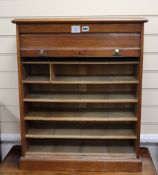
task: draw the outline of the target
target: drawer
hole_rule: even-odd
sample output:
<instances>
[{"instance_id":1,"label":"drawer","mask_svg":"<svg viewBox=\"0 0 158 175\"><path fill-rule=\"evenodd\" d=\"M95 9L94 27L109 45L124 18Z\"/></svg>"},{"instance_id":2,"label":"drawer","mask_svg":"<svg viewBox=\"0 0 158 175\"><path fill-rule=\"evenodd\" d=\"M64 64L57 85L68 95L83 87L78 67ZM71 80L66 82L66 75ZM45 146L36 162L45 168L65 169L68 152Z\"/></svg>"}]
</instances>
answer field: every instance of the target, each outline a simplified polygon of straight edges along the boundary
<instances>
[{"instance_id":1,"label":"drawer","mask_svg":"<svg viewBox=\"0 0 158 175\"><path fill-rule=\"evenodd\" d=\"M25 56L29 57L48 56L115 56L139 56L140 52L140 34L138 33L97 33L93 34L91 33L85 34L81 33L83 34L24 34L20 36L21 50L21 56L25 57Z\"/></svg>"}]
</instances>

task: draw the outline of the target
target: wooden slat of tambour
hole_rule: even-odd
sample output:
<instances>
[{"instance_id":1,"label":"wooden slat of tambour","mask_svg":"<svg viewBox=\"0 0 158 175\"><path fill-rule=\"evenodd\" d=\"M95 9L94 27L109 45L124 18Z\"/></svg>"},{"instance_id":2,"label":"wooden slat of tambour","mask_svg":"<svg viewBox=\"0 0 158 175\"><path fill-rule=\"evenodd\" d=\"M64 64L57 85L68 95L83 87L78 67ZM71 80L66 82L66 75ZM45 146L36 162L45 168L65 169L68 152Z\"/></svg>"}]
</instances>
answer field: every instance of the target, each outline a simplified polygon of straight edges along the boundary
<instances>
[{"instance_id":1,"label":"wooden slat of tambour","mask_svg":"<svg viewBox=\"0 0 158 175\"><path fill-rule=\"evenodd\" d=\"M102 64L100 65L105 64L139 64L139 62L137 61L119 61L121 62L117 61L110 61L112 62L108 61L109 62L105 61L98 61L94 62L94 61L89 62L87 61L88 62L84 61L64 61L66 62L62 61L40 61L36 60L38 61L22 61L22 64L69 64L67 65L72 64Z\"/></svg>"},{"instance_id":2,"label":"wooden slat of tambour","mask_svg":"<svg viewBox=\"0 0 158 175\"><path fill-rule=\"evenodd\" d=\"M138 101L138 99L134 96L136 95L128 94L100 94L102 95L95 94L91 95L93 94L28 94L23 100L26 102L62 102L73 103L71 102L86 103L137 103Z\"/></svg>"},{"instance_id":3,"label":"wooden slat of tambour","mask_svg":"<svg viewBox=\"0 0 158 175\"><path fill-rule=\"evenodd\" d=\"M98 155L102 156L103 155L110 158L112 158L108 156L112 156L115 158L119 158L117 157L122 156L122 153L126 154L123 156L131 156L131 158L136 158L134 151L134 147L129 145L119 146L116 142L116 146L106 145L90 145L92 146L81 144L83 145L54 145L48 146L50 145L30 145L26 154L48 154L48 153L52 155L62 155L66 156L73 155L89 155L93 156Z\"/></svg>"},{"instance_id":4,"label":"wooden slat of tambour","mask_svg":"<svg viewBox=\"0 0 158 175\"><path fill-rule=\"evenodd\" d=\"M58 50L63 49L61 50L66 50L71 48L71 50L79 49L80 50L99 49L99 50L107 48L109 49L122 48L140 49L140 33L112 33L108 32L110 33L94 33L96 34L87 33L81 34L83 33L77 34L41 34L22 34L20 38L21 47L21 51L24 50L33 49L46 48L44 49Z\"/></svg>"},{"instance_id":5,"label":"wooden slat of tambour","mask_svg":"<svg viewBox=\"0 0 158 175\"><path fill-rule=\"evenodd\" d=\"M88 57L86 58L93 57L112 57L114 52L116 48L117 47L108 49L102 48L103 49L95 48L90 48L92 49L84 48L74 48L76 49L68 48L60 48L56 49L51 48L51 49L44 48L42 47L45 51L46 52L48 57ZM131 57L131 58L135 57L139 57L140 55L140 48L121 48L121 57ZM30 58L34 57L38 58L41 49L37 48L32 49L26 48L21 48L21 56L24 57L30 57Z\"/></svg>"},{"instance_id":6,"label":"wooden slat of tambour","mask_svg":"<svg viewBox=\"0 0 158 175\"><path fill-rule=\"evenodd\" d=\"M32 111L34 112L30 112L25 116L25 120L46 121L90 121L94 122L99 121L106 121L104 122L113 121L136 121L137 119L134 113L132 112L123 112L125 111L117 112L84 112L50 112L46 111L44 112L36 111Z\"/></svg>"},{"instance_id":7,"label":"wooden slat of tambour","mask_svg":"<svg viewBox=\"0 0 158 175\"><path fill-rule=\"evenodd\" d=\"M107 129L75 129L61 128L53 129L47 128L49 129L29 129L25 136L27 138L32 138L51 139L136 139L136 136L133 130L131 129L119 129L115 130L111 129L105 130Z\"/></svg>"}]
</instances>

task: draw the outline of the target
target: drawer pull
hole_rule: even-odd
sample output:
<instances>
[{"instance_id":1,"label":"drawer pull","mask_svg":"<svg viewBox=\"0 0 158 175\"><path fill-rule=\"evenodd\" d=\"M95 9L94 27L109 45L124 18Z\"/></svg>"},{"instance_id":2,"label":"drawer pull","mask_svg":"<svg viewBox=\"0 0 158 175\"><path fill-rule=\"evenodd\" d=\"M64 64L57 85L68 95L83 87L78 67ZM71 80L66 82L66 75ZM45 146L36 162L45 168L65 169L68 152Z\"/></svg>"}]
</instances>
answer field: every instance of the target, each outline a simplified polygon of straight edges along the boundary
<instances>
[{"instance_id":1,"label":"drawer pull","mask_svg":"<svg viewBox=\"0 0 158 175\"><path fill-rule=\"evenodd\" d=\"M47 56L47 52L44 50L40 50L39 55L41 57L46 57Z\"/></svg>"},{"instance_id":2,"label":"drawer pull","mask_svg":"<svg viewBox=\"0 0 158 175\"><path fill-rule=\"evenodd\" d=\"M118 48L114 50L113 55L114 56L121 56L120 49L118 49Z\"/></svg>"}]
</instances>

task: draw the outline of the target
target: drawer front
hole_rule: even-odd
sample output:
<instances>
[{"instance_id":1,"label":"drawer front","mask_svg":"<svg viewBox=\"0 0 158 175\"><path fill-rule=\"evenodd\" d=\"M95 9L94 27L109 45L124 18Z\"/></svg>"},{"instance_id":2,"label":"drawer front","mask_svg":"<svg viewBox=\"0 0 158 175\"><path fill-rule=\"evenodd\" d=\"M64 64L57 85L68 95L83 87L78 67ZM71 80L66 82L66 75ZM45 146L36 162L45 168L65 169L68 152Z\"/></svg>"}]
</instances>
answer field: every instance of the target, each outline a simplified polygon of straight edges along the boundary
<instances>
[{"instance_id":1,"label":"drawer front","mask_svg":"<svg viewBox=\"0 0 158 175\"><path fill-rule=\"evenodd\" d=\"M140 44L140 34L138 33L97 33L93 34L89 33L87 34L25 34L21 35L20 39L21 47L21 55L24 56L79 56L111 56L115 55L116 57L115 51L119 49L119 54L118 52L117 56L139 56L141 42Z\"/></svg>"}]
</instances>

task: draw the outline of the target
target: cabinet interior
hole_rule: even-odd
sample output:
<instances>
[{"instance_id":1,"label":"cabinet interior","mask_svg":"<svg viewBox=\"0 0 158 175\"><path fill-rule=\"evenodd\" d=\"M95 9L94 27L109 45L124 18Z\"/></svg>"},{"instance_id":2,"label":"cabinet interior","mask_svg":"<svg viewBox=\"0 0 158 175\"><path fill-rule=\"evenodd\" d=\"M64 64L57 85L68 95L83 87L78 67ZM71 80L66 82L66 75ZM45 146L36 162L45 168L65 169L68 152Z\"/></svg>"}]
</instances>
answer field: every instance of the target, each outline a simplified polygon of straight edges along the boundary
<instances>
[{"instance_id":1,"label":"cabinet interior","mask_svg":"<svg viewBox=\"0 0 158 175\"><path fill-rule=\"evenodd\" d=\"M27 154L43 154L50 153L56 155L105 155L126 153L127 154L135 155L135 148L137 136L136 128L137 118L137 110L138 94L137 90L139 81L138 78L138 72L139 58L120 58L116 57L110 58L40 58L22 58L23 74L23 80L24 96L25 110L26 132L25 137L27 141Z\"/></svg>"}]
</instances>

